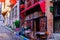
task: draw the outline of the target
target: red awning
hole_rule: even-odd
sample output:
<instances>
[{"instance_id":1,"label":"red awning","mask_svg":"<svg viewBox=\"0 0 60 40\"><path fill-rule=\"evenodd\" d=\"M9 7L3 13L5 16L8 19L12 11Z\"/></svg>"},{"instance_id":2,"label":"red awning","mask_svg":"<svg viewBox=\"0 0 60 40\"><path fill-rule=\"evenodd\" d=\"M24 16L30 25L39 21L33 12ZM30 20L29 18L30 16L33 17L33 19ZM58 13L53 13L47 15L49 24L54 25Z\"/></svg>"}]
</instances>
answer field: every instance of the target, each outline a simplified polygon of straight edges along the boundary
<instances>
[{"instance_id":1,"label":"red awning","mask_svg":"<svg viewBox=\"0 0 60 40\"><path fill-rule=\"evenodd\" d=\"M5 0L0 0L0 2L5 2Z\"/></svg>"},{"instance_id":2,"label":"red awning","mask_svg":"<svg viewBox=\"0 0 60 40\"><path fill-rule=\"evenodd\" d=\"M25 9L22 11L21 11L20 15L22 18L23 20L24 18L24 13L29 10L37 6L38 5L39 5L43 13L45 13L45 1L40 1L42 2L38 2Z\"/></svg>"},{"instance_id":3,"label":"red awning","mask_svg":"<svg viewBox=\"0 0 60 40\"><path fill-rule=\"evenodd\" d=\"M16 4L17 2L17 0L10 0L11 5L12 4Z\"/></svg>"},{"instance_id":4,"label":"red awning","mask_svg":"<svg viewBox=\"0 0 60 40\"><path fill-rule=\"evenodd\" d=\"M43 13L45 12L45 1L41 1L43 2L38 2L34 4L22 11L20 12L23 13L33 8L37 5L40 5L40 7Z\"/></svg>"},{"instance_id":5,"label":"red awning","mask_svg":"<svg viewBox=\"0 0 60 40\"><path fill-rule=\"evenodd\" d=\"M25 8L25 5L23 4L21 5L20 6L21 9Z\"/></svg>"},{"instance_id":6,"label":"red awning","mask_svg":"<svg viewBox=\"0 0 60 40\"><path fill-rule=\"evenodd\" d=\"M45 1L41 1L43 2L40 2L40 5L42 12L45 12Z\"/></svg>"}]
</instances>

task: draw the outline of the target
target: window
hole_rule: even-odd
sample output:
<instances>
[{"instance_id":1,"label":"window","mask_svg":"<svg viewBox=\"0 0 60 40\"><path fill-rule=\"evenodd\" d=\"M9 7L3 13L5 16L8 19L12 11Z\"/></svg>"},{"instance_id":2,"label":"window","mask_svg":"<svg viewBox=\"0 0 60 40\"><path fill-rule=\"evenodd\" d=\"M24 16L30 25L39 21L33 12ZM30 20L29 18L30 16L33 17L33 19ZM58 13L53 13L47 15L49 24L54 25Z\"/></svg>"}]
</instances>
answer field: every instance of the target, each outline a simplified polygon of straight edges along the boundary
<instances>
[{"instance_id":1,"label":"window","mask_svg":"<svg viewBox=\"0 0 60 40\"><path fill-rule=\"evenodd\" d=\"M54 16L60 16L60 4L58 3L56 3L54 7Z\"/></svg>"},{"instance_id":2,"label":"window","mask_svg":"<svg viewBox=\"0 0 60 40\"><path fill-rule=\"evenodd\" d=\"M20 4L24 4L24 1L26 0L20 0Z\"/></svg>"},{"instance_id":3,"label":"window","mask_svg":"<svg viewBox=\"0 0 60 40\"><path fill-rule=\"evenodd\" d=\"M15 15L13 16L17 17L17 6L15 6L14 10L15 8Z\"/></svg>"},{"instance_id":4,"label":"window","mask_svg":"<svg viewBox=\"0 0 60 40\"><path fill-rule=\"evenodd\" d=\"M12 19L14 16L14 9L12 9Z\"/></svg>"},{"instance_id":5,"label":"window","mask_svg":"<svg viewBox=\"0 0 60 40\"><path fill-rule=\"evenodd\" d=\"M12 11L10 11L10 15L9 18L11 21L12 17Z\"/></svg>"},{"instance_id":6,"label":"window","mask_svg":"<svg viewBox=\"0 0 60 40\"><path fill-rule=\"evenodd\" d=\"M60 4L58 2L57 5L57 15L60 15Z\"/></svg>"},{"instance_id":7,"label":"window","mask_svg":"<svg viewBox=\"0 0 60 40\"><path fill-rule=\"evenodd\" d=\"M9 20L11 20L11 13L10 11Z\"/></svg>"}]
</instances>

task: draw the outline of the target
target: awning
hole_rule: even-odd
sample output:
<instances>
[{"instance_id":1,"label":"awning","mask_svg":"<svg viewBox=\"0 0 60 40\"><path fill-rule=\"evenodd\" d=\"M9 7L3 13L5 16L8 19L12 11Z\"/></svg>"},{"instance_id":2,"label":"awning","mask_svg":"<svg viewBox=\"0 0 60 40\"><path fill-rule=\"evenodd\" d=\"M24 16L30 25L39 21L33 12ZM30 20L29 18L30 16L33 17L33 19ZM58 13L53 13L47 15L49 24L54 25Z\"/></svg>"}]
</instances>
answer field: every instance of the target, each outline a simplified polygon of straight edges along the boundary
<instances>
[{"instance_id":1,"label":"awning","mask_svg":"<svg viewBox=\"0 0 60 40\"><path fill-rule=\"evenodd\" d=\"M41 1L43 2L38 2L32 5L21 12L22 13L23 13L33 8L37 5L40 5L42 12L45 12L45 1Z\"/></svg>"},{"instance_id":2,"label":"awning","mask_svg":"<svg viewBox=\"0 0 60 40\"><path fill-rule=\"evenodd\" d=\"M40 5L42 12L45 12L45 1L41 1L43 2L40 2Z\"/></svg>"},{"instance_id":3,"label":"awning","mask_svg":"<svg viewBox=\"0 0 60 40\"><path fill-rule=\"evenodd\" d=\"M0 0L0 2L5 2L5 0Z\"/></svg>"},{"instance_id":4,"label":"awning","mask_svg":"<svg viewBox=\"0 0 60 40\"><path fill-rule=\"evenodd\" d=\"M16 4L17 2L17 0L10 0L11 5L12 4Z\"/></svg>"},{"instance_id":5,"label":"awning","mask_svg":"<svg viewBox=\"0 0 60 40\"><path fill-rule=\"evenodd\" d=\"M21 11L20 15L23 20L24 18L24 16L25 12L26 12L32 9L33 11L33 8L37 6L38 5L39 5L43 13L45 12L45 1L40 1L42 2L38 2L34 4L22 11Z\"/></svg>"}]
</instances>

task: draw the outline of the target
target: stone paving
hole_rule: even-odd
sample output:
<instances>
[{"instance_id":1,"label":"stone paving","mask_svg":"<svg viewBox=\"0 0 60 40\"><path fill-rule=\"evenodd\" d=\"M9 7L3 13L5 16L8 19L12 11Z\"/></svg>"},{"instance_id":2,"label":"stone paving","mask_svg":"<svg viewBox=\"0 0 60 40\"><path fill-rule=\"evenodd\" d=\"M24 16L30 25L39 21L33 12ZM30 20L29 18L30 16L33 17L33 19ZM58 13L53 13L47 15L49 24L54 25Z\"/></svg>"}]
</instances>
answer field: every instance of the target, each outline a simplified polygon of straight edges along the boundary
<instances>
[{"instance_id":1,"label":"stone paving","mask_svg":"<svg viewBox=\"0 0 60 40\"><path fill-rule=\"evenodd\" d=\"M20 40L20 38L18 36L14 35L14 33L5 28L6 27L0 26L0 40Z\"/></svg>"}]
</instances>

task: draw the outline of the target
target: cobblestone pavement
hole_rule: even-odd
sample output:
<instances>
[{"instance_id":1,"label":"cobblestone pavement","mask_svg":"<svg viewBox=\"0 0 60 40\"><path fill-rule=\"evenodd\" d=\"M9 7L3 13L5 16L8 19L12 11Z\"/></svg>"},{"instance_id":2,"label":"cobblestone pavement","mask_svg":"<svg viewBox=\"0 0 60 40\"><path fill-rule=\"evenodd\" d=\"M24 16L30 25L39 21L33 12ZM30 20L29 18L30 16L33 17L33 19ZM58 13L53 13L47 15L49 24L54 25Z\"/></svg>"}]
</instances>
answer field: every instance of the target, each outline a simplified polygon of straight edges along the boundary
<instances>
[{"instance_id":1,"label":"cobblestone pavement","mask_svg":"<svg viewBox=\"0 0 60 40\"><path fill-rule=\"evenodd\" d=\"M22 40L20 38L13 34L14 33L10 31L6 28L2 26L0 26L0 40Z\"/></svg>"}]
</instances>

